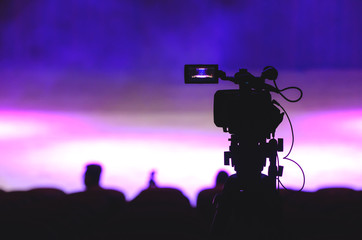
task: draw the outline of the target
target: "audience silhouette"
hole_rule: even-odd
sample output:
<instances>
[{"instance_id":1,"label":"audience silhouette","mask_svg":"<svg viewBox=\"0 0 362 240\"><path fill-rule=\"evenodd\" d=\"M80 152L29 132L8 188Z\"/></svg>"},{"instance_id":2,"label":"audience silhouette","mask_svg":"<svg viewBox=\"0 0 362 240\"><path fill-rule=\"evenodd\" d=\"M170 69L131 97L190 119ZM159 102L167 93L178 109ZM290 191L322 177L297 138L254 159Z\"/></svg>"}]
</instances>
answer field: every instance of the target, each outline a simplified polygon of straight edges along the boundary
<instances>
[{"instance_id":1,"label":"audience silhouette","mask_svg":"<svg viewBox=\"0 0 362 240\"><path fill-rule=\"evenodd\" d=\"M191 239L196 236L199 236L201 227L199 227L195 212L190 203L189 199L177 188L165 187L160 187L155 180L155 171L152 171L146 189L142 190L129 204L130 213L129 218L130 229L132 229L132 238L141 239L147 238L156 239Z\"/></svg>"},{"instance_id":2,"label":"audience silhouette","mask_svg":"<svg viewBox=\"0 0 362 240\"><path fill-rule=\"evenodd\" d=\"M217 174L214 187L206 189L200 191L197 197L197 201L196 208L200 218L201 218L204 223L206 228L209 228L212 222L215 211L214 199L216 195L222 192L223 188L223 187L229 176L227 172L222 170L217 173Z\"/></svg>"},{"instance_id":3,"label":"audience silhouette","mask_svg":"<svg viewBox=\"0 0 362 240\"><path fill-rule=\"evenodd\" d=\"M100 177L102 172L102 168L101 165L97 164L89 164L86 166L86 170L84 174L84 184L86 188L87 191L92 190L101 190L102 188L100 185Z\"/></svg>"},{"instance_id":4,"label":"audience silhouette","mask_svg":"<svg viewBox=\"0 0 362 240\"><path fill-rule=\"evenodd\" d=\"M157 188L157 185L155 181L155 176L156 172L157 171L153 170L150 175L149 186L148 185L149 190L151 188Z\"/></svg>"},{"instance_id":5,"label":"audience silhouette","mask_svg":"<svg viewBox=\"0 0 362 240\"><path fill-rule=\"evenodd\" d=\"M208 232L216 206L212 204L214 196L219 196L224 187L225 180L232 178L224 171L219 171L216 178L215 185L211 188L200 191L197 197L197 207L192 207L189 200L179 189L161 186L155 179L156 170L151 172L145 188L132 201L127 201L122 192L101 186L100 181L102 174L102 164L93 163L85 166L84 181L85 190L73 193L66 193L59 189L51 188L37 188L21 191L0 191L0 239L23 239L27 238L46 239L140 239L149 238L154 239L206 239L212 237ZM263 210L266 203L261 199L257 202L263 217L273 222L270 227L278 229L278 235L271 234L278 239L362 239L362 234L359 227L362 214L362 192L346 188L327 188L315 192L281 191L282 210L272 202L268 203L276 209L283 211L283 222L279 221ZM252 219L247 218L243 226L239 225L231 230L236 232L238 237L249 237L242 230ZM244 211L250 206L245 199L240 198L237 203ZM242 211L243 217L248 212ZM254 235L257 240L259 235ZM280 230L282 223L284 227Z\"/></svg>"},{"instance_id":6,"label":"audience silhouette","mask_svg":"<svg viewBox=\"0 0 362 240\"><path fill-rule=\"evenodd\" d=\"M100 186L100 181L102 170L102 165L95 163L86 165L84 176L85 191L69 194L67 198L67 219L69 223L69 226L76 239L101 239L119 237L123 235L124 227L126 216L126 200L124 194L118 190L106 189Z\"/></svg>"}]
</instances>

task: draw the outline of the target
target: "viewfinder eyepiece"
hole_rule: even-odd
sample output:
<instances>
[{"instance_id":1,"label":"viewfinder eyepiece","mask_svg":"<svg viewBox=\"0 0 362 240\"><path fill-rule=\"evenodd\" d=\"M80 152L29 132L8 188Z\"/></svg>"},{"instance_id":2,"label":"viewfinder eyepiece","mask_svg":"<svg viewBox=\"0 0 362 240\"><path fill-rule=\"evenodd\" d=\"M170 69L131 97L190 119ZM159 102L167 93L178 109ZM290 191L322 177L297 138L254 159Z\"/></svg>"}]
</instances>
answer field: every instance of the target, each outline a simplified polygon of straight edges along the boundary
<instances>
[{"instance_id":1,"label":"viewfinder eyepiece","mask_svg":"<svg viewBox=\"0 0 362 240\"><path fill-rule=\"evenodd\" d=\"M206 84L213 83L218 83L218 65L214 64L209 64L207 65L185 65L184 72L185 82L186 84L193 83L199 84L206 83Z\"/></svg>"}]
</instances>

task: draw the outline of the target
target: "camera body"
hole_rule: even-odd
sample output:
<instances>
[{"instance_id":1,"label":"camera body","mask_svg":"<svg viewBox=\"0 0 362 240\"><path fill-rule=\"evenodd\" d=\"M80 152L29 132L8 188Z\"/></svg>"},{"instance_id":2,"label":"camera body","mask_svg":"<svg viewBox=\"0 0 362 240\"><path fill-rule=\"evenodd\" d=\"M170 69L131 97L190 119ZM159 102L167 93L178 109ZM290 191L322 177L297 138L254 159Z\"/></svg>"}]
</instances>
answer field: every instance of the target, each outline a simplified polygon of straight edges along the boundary
<instances>
[{"instance_id":1,"label":"camera body","mask_svg":"<svg viewBox=\"0 0 362 240\"><path fill-rule=\"evenodd\" d=\"M276 129L283 119L283 115L273 103L270 92L274 88L265 83L265 79L271 79L276 80L277 72L273 67L266 67L261 77L256 77L251 74L245 69L241 69L232 77L228 77L224 72L219 70L218 65L214 64L198 64L196 65L185 65L184 74L186 84L195 84L218 83L218 79L231 81L239 85L239 89L223 90L217 91L214 96L214 107L213 112L215 125L222 128L226 132L233 134L241 134L245 136L250 136L257 139L270 138L270 134L274 134Z\"/></svg>"},{"instance_id":2,"label":"camera body","mask_svg":"<svg viewBox=\"0 0 362 240\"><path fill-rule=\"evenodd\" d=\"M270 138L270 135L275 133L276 129L283 119L284 114L280 113L279 109L273 104L270 93L266 92L257 92L243 91L236 89L232 90L220 90L215 93L214 98L214 107L213 112L215 125L222 128L225 132L242 135L246 137L252 137L256 139L261 139Z\"/></svg>"}]
</instances>

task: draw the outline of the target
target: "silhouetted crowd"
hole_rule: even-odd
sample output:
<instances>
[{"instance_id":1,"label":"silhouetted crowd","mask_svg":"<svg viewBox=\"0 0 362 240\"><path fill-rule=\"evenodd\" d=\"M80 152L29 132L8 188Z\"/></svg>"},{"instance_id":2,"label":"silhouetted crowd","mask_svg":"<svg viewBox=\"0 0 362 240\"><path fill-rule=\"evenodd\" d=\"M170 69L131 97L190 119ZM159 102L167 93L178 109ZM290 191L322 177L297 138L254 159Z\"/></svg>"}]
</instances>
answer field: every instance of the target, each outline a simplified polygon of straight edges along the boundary
<instances>
[{"instance_id":1,"label":"silhouetted crowd","mask_svg":"<svg viewBox=\"0 0 362 240\"><path fill-rule=\"evenodd\" d=\"M123 193L112 189L105 189L98 185L102 169L99 164L91 164L86 166L84 177L85 191L68 194L59 189L49 188L37 188L26 191L0 191L0 239L209 239L214 237L210 234L210 229L215 212L216 206L213 199L223 191L223 186L229 176L224 170L218 173L214 187L200 191L198 195L196 207L192 207L187 197L178 189L158 187L152 173L149 182L149 186L130 201L127 201ZM282 218L277 225L279 234L277 239L362 239L362 232L360 227L362 222L362 192L346 188L327 188L312 192L302 192L287 190L280 190ZM240 239L247 239L244 235L240 225Z\"/></svg>"}]
</instances>

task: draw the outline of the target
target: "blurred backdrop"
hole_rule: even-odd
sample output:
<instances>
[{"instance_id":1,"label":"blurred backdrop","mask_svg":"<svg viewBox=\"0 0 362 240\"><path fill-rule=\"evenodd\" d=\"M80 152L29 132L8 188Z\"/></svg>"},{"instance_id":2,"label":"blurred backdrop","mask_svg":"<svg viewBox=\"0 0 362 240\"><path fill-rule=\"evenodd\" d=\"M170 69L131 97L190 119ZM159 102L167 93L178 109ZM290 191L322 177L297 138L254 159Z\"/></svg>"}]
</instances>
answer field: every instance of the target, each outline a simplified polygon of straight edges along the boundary
<instances>
[{"instance_id":1,"label":"blurred backdrop","mask_svg":"<svg viewBox=\"0 0 362 240\"><path fill-rule=\"evenodd\" d=\"M129 201L146 186L150 172L155 169L157 185L177 187L194 203L198 191L214 184L214 177L220 168L232 173L234 169L223 165L223 152L228 150L228 135L214 125L212 113L213 95L219 89L229 89L237 87L224 81L216 85L184 85L183 80L183 64L216 64L229 75L233 75L241 68L247 68L252 74L259 75L267 64L275 67L279 70L278 84L280 88L298 85L305 94L299 103L288 103L279 97L274 96L286 109L291 117L295 134L295 146L290 156L303 167L306 177L305 190L312 191L323 187L340 186L362 190L362 104L360 92L362 88L362 2L357 0L324 0L316 1L278 0L274 1L252 0L237 1L231 0L166 1L146 0L123 1L119 0L96 1L92 0L34 0L30 1L2 0L0 6L0 188L7 191L28 189L36 187L56 187L68 192L83 191L82 178L85 163L98 161L104 168L102 183L104 187L122 190ZM284 168L283 185L298 190L304 182L299 168L291 162L280 160ZM285 152L279 154L281 159L287 153L291 144L291 130L286 118L277 131L277 137L285 138ZM298 94L292 90L286 95L294 97Z\"/></svg>"}]
</instances>

